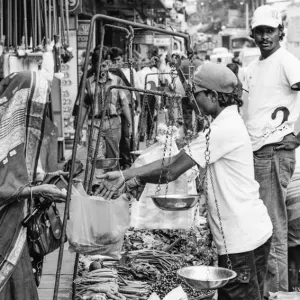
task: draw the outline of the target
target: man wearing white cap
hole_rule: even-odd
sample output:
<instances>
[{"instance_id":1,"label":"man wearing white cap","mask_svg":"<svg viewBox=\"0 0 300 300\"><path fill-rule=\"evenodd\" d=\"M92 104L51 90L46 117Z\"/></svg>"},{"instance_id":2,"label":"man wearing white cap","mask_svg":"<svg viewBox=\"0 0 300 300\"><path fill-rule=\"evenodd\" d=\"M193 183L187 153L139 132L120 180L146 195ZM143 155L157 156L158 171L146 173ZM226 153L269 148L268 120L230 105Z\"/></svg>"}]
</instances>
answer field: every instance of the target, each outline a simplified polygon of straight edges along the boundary
<instances>
[{"instance_id":1,"label":"man wearing white cap","mask_svg":"<svg viewBox=\"0 0 300 300\"><path fill-rule=\"evenodd\" d=\"M271 6L266 5L257 8L252 18L252 35L261 52L261 56L250 64L247 70L246 81L249 92L248 117L246 124L252 143L254 156L255 178L260 183L260 197L266 205L274 227L274 233L269 261L267 281L265 288L265 296L269 292L288 291L287 242L287 229L286 188L294 171L295 161L294 149L300 145L300 135L294 135L294 125L299 115L299 106L298 102L300 86L300 61L286 50L280 47L280 42L284 36L281 14Z\"/></svg>"}]
</instances>

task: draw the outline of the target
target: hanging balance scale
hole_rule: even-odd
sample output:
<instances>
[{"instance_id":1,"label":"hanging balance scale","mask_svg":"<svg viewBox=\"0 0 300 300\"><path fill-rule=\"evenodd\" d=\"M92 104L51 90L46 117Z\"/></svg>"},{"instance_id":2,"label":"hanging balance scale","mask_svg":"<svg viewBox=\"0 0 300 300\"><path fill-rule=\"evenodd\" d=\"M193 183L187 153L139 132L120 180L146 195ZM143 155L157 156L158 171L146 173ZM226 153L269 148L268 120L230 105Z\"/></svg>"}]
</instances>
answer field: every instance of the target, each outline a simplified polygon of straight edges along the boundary
<instances>
[{"instance_id":1,"label":"hanging balance scale","mask_svg":"<svg viewBox=\"0 0 300 300\"><path fill-rule=\"evenodd\" d=\"M210 177L211 185L218 216L220 228L223 239L227 260L227 268L211 266L195 266L183 267L177 271L178 276L188 285L195 290L213 290L218 289L226 285L229 281L237 276L236 272L233 271L227 248L218 202L214 185L213 176L209 162L210 162L210 155L209 142L211 129L209 120L206 117L206 123L208 126L208 131L206 135L206 147L205 156L206 164L203 178L202 179L202 188L205 182L205 191L206 205L208 208L208 176ZM165 195L159 195L161 178L163 174L165 153L167 149L168 135L170 135L170 151L171 153L172 133L172 128L170 133L169 131L170 126L169 125L164 150L164 156L162 160L162 167L159 181L155 195L150 196L157 207L164 210L174 211L187 210L191 208L197 204L200 198L200 195L167 195L168 189L168 181L166 187ZM194 101L200 115L202 115L193 96L191 82L187 83L181 69L179 67L181 63L179 60L177 67L179 77L186 91L190 101ZM167 178L168 178L171 156L170 152L169 159L169 163L167 169ZM189 74L189 80L193 77ZM194 218L195 219L197 209Z\"/></svg>"},{"instance_id":2,"label":"hanging balance scale","mask_svg":"<svg viewBox=\"0 0 300 300\"><path fill-rule=\"evenodd\" d=\"M170 211L180 211L187 210L193 207L197 204L199 196L196 194L181 194L183 195L175 194L168 194L169 175L171 158L172 152L172 148L174 129L174 118L172 118L176 93L175 80L177 76L172 67L171 73L172 83L171 81L172 91L172 95L169 107L170 112L169 115L170 116L168 124L164 146L160 177L156 190L155 195L149 196L148 197L152 198L153 203L159 208L163 210ZM165 160L168 159L168 164L166 167L166 176L167 180L164 194L160 194L161 190L161 181L165 171ZM167 157L167 153L169 149L168 158Z\"/></svg>"}]
</instances>

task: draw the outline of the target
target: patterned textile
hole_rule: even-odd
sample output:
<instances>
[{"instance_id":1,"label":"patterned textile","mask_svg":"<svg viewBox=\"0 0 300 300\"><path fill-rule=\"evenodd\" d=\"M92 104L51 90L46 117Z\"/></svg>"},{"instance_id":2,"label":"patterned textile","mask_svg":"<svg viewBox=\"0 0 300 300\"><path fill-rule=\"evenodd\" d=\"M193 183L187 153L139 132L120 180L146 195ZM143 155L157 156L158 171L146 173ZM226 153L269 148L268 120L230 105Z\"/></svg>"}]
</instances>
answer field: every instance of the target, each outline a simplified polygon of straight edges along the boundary
<instances>
[{"instance_id":1,"label":"patterned textile","mask_svg":"<svg viewBox=\"0 0 300 300\"><path fill-rule=\"evenodd\" d=\"M13 73L1 81L0 86L0 299L2 296L1 291L4 287L14 272L15 268L18 264L23 252L26 241L26 229L20 224L27 213L27 206L26 201L18 201L18 196L24 187L34 182L36 169L43 135L43 129L48 85L47 81L36 72L20 72ZM36 299L36 294L33 290L33 295L28 295L26 299ZM24 282L29 280L29 278L23 278ZM15 276L20 281L22 277Z\"/></svg>"}]
</instances>

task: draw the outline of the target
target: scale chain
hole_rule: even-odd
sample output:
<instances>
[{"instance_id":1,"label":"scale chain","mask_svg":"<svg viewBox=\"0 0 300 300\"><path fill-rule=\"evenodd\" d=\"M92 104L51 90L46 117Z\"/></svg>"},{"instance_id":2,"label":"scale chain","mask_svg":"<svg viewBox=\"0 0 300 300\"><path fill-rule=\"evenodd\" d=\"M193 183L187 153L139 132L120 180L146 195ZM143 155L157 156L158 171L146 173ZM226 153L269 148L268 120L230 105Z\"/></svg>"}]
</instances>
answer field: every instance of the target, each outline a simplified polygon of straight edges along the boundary
<instances>
[{"instance_id":1,"label":"scale chain","mask_svg":"<svg viewBox=\"0 0 300 300\"><path fill-rule=\"evenodd\" d=\"M209 174L214 198L217 210L218 217L222 236L224 244L227 259L227 263L228 269L232 270L232 266L231 261L229 257L224 231L219 208L218 204L218 200L217 200L215 187L213 179L213 176L210 164L209 165L210 160L210 156L209 143L211 130L210 126L208 132L206 135L206 149L205 154L206 166L205 171L206 185L205 189L206 193L206 205L208 209L208 172Z\"/></svg>"}]
</instances>

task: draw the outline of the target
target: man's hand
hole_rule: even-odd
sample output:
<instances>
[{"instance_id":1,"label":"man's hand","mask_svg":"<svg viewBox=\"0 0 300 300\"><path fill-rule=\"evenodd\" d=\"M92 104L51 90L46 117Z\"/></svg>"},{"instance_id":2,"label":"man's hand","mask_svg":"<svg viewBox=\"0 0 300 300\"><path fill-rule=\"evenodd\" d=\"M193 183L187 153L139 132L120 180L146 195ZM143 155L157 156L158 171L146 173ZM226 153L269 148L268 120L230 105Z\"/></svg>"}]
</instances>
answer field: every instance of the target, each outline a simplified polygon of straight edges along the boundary
<instances>
[{"instance_id":1,"label":"man's hand","mask_svg":"<svg viewBox=\"0 0 300 300\"><path fill-rule=\"evenodd\" d=\"M33 196L36 196L45 198L47 201L52 202L65 202L66 196L67 198L67 194L66 190L60 190L56 185L52 184L43 184L36 186L32 187L32 192Z\"/></svg>"},{"instance_id":2,"label":"man's hand","mask_svg":"<svg viewBox=\"0 0 300 300\"><path fill-rule=\"evenodd\" d=\"M115 193L125 186L125 180L121 172L122 171L111 171L113 172L108 172L102 175L96 176L97 179L103 179L100 183L99 187L96 191L95 195L100 196L108 200L110 200Z\"/></svg>"},{"instance_id":3,"label":"man's hand","mask_svg":"<svg viewBox=\"0 0 300 300\"><path fill-rule=\"evenodd\" d=\"M287 135L289 136L285 136L283 140L276 146L275 145L274 150L293 150L297 148L299 146L300 142L300 141L298 141L297 137L293 135Z\"/></svg>"}]
</instances>

